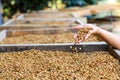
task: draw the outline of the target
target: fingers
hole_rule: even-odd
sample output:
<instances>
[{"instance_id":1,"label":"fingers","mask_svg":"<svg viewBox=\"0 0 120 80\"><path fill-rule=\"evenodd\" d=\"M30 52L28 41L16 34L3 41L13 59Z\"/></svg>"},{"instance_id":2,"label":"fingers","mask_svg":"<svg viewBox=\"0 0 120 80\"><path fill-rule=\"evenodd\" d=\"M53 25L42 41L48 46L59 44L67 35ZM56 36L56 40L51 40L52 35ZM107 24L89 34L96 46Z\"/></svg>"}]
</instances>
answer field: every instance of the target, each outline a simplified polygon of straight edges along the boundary
<instances>
[{"instance_id":1,"label":"fingers","mask_svg":"<svg viewBox=\"0 0 120 80\"><path fill-rule=\"evenodd\" d=\"M76 37L77 39L77 34L76 34L73 36L75 40Z\"/></svg>"},{"instance_id":2,"label":"fingers","mask_svg":"<svg viewBox=\"0 0 120 80\"><path fill-rule=\"evenodd\" d=\"M81 25L74 27L75 30L79 30L81 28L88 28L92 29L93 25L91 24L84 24L86 25Z\"/></svg>"},{"instance_id":3,"label":"fingers","mask_svg":"<svg viewBox=\"0 0 120 80\"><path fill-rule=\"evenodd\" d=\"M88 39L88 37L92 34L92 30L90 33L86 34L80 39L77 38L77 34L74 35L75 43L76 44L78 44L83 41Z\"/></svg>"},{"instance_id":4,"label":"fingers","mask_svg":"<svg viewBox=\"0 0 120 80\"><path fill-rule=\"evenodd\" d=\"M78 30L82 28L88 28L89 31L90 29L89 33L86 34L86 32L81 39L79 39L77 38L77 34L74 35L75 43L76 44L78 44L83 41L87 39L88 39L89 36L93 33L94 33L94 26L91 24L87 24L83 25L80 25L75 27L74 29Z\"/></svg>"},{"instance_id":5,"label":"fingers","mask_svg":"<svg viewBox=\"0 0 120 80\"><path fill-rule=\"evenodd\" d=\"M84 38L85 40L89 39L87 38L92 34L91 33L87 34Z\"/></svg>"},{"instance_id":6,"label":"fingers","mask_svg":"<svg viewBox=\"0 0 120 80\"><path fill-rule=\"evenodd\" d=\"M84 38L81 38L80 41L77 37L77 34L74 35L75 43L76 44L78 44L84 40Z\"/></svg>"},{"instance_id":7,"label":"fingers","mask_svg":"<svg viewBox=\"0 0 120 80\"><path fill-rule=\"evenodd\" d=\"M81 40L76 39L75 44L78 44L83 41L83 37Z\"/></svg>"},{"instance_id":8,"label":"fingers","mask_svg":"<svg viewBox=\"0 0 120 80\"><path fill-rule=\"evenodd\" d=\"M82 42L82 40L79 40L79 42L78 40L76 44L80 44L78 43Z\"/></svg>"},{"instance_id":9,"label":"fingers","mask_svg":"<svg viewBox=\"0 0 120 80\"><path fill-rule=\"evenodd\" d=\"M74 35L75 44L79 44L79 41L77 37L77 34Z\"/></svg>"},{"instance_id":10,"label":"fingers","mask_svg":"<svg viewBox=\"0 0 120 80\"><path fill-rule=\"evenodd\" d=\"M88 37L93 33L93 30L90 30L88 34L85 35L85 40L89 38Z\"/></svg>"}]
</instances>

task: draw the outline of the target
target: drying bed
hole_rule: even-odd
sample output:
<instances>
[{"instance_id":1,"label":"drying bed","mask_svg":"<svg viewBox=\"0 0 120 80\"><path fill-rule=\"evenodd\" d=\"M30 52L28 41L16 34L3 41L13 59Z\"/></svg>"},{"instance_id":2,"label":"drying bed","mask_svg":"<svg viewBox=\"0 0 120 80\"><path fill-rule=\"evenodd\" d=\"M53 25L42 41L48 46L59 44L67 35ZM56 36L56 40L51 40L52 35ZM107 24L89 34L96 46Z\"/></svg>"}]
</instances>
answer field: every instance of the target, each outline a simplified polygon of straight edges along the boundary
<instances>
[{"instance_id":1,"label":"drying bed","mask_svg":"<svg viewBox=\"0 0 120 80\"><path fill-rule=\"evenodd\" d=\"M40 29L24 30L12 30L6 31L6 30L1 33L1 37L2 36L5 38L3 39L4 38L0 39L0 42L1 40L0 44L39 44L54 43L71 43L75 42L73 37L74 35L75 33L76 35L76 31L71 28L67 29L69 28L56 28L52 29ZM86 40L84 41L86 42L101 42L102 40L96 35L92 35Z\"/></svg>"},{"instance_id":2,"label":"drying bed","mask_svg":"<svg viewBox=\"0 0 120 80\"><path fill-rule=\"evenodd\" d=\"M37 44L29 45L31 44L21 45L0 45L0 79L45 79L49 80L53 79L57 79L64 80L62 79L68 80L66 79L75 80L77 79L82 80L98 80L103 79L108 80L119 80L120 78L120 67L119 62L120 58L113 48L112 48L105 43L81 43L80 45L68 44L40 44L42 45ZM78 52L74 52L73 49L77 48Z\"/></svg>"},{"instance_id":3,"label":"drying bed","mask_svg":"<svg viewBox=\"0 0 120 80\"><path fill-rule=\"evenodd\" d=\"M7 21L7 22L2 25L3 26L9 26L7 25L12 26L10 25L19 26L28 26L41 25L60 25L67 24L71 25L76 24L80 24L75 20L79 20L83 22L83 23L87 23L87 19L84 17L80 17L78 18L36 18L38 19L34 18L28 19L29 18L25 19L17 19L19 20L16 19Z\"/></svg>"},{"instance_id":4,"label":"drying bed","mask_svg":"<svg viewBox=\"0 0 120 80\"><path fill-rule=\"evenodd\" d=\"M46 29L51 28L71 28L79 25L77 24L62 24L64 25L60 24L61 25L55 24L56 25L51 24L47 25L45 24L43 25L10 25L2 26L1 25L0 30L23 30L36 29L44 29L48 28Z\"/></svg>"},{"instance_id":5,"label":"drying bed","mask_svg":"<svg viewBox=\"0 0 120 80\"><path fill-rule=\"evenodd\" d=\"M53 12L49 13L30 13L22 14L17 17L17 19L21 19L32 18L72 18L73 17L71 13L67 13L61 12L60 13L56 12L53 13Z\"/></svg>"}]
</instances>

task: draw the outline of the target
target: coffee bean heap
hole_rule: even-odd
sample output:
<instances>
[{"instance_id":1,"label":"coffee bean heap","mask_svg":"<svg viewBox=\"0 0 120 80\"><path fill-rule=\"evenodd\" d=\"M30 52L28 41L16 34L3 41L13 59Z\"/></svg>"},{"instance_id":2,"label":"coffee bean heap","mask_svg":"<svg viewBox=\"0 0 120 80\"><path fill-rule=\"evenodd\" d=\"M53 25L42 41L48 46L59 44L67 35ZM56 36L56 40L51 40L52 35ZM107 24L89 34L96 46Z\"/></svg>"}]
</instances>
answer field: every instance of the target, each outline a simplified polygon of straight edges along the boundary
<instances>
[{"instance_id":1,"label":"coffee bean heap","mask_svg":"<svg viewBox=\"0 0 120 80\"><path fill-rule=\"evenodd\" d=\"M82 40L84 36L88 34L89 33L91 29L89 28L80 28L78 32L77 37L78 40Z\"/></svg>"},{"instance_id":2,"label":"coffee bean heap","mask_svg":"<svg viewBox=\"0 0 120 80\"><path fill-rule=\"evenodd\" d=\"M89 52L86 54L80 53L80 52L77 54L73 54L72 52L56 51L43 51L32 49L30 50L14 52L6 52L4 53L0 52L0 80L120 80L120 66L117 59L113 58L109 53L110 52L104 51Z\"/></svg>"},{"instance_id":3,"label":"coffee bean heap","mask_svg":"<svg viewBox=\"0 0 120 80\"><path fill-rule=\"evenodd\" d=\"M67 43L74 42L74 40L73 35L75 34L71 33L63 33L61 34L54 34L48 35L42 34L36 35L38 34L30 34L18 36L8 37L7 36L4 40L0 41L0 44L36 44L51 43ZM94 35L90 35L90 37L86 40L83 42L94 42L92 41L96 42L103 41L98 37L100 36Z\"/></svg>"}]
</instances>

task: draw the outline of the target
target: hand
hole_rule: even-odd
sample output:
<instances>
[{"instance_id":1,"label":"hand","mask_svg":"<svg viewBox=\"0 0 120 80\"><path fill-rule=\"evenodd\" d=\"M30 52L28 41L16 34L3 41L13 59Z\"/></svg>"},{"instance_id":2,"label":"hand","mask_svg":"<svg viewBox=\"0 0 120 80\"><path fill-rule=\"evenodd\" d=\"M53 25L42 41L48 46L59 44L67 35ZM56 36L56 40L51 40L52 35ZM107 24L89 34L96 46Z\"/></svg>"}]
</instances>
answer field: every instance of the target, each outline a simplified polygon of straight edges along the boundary
<instances>
[{"instance_id":1,"label":"hand","mask_svg":"<svg viewBox=\"0 0 120 80\"><path fill-rule=\"evenodd\" d=\"M77 34L74 35L75 43L76 44L81 42L87 39L88 39L88 37L92 34L97 34L98 32L99 27L98 29L98 27L92 24L86 24L84 25L80 25L75 27L74 29L78 30L82 28L89 28L90 29L89 33L83 36L80 40L77 38Z\"/></svg>"}]
</instances>

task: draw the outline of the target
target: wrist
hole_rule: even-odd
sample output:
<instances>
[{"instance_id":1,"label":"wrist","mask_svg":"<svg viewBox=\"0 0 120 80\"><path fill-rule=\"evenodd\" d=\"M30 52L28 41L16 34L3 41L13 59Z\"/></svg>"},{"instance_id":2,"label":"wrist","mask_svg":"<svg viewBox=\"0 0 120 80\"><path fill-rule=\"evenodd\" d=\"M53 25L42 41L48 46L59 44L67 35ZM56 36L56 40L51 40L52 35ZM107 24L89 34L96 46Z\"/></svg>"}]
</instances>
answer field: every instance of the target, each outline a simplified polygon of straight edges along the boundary
<instances>
[{"instance_id":1,"label":"wrist","mask_svg":"<svg viewBox=\"0 0 120 80\"><path fill-rule=\"evenodd\" d=\"M103 29L102 29L98 27L96 29L96 34L99 35L100 35Z\"/></svg>"}]
</instances>

